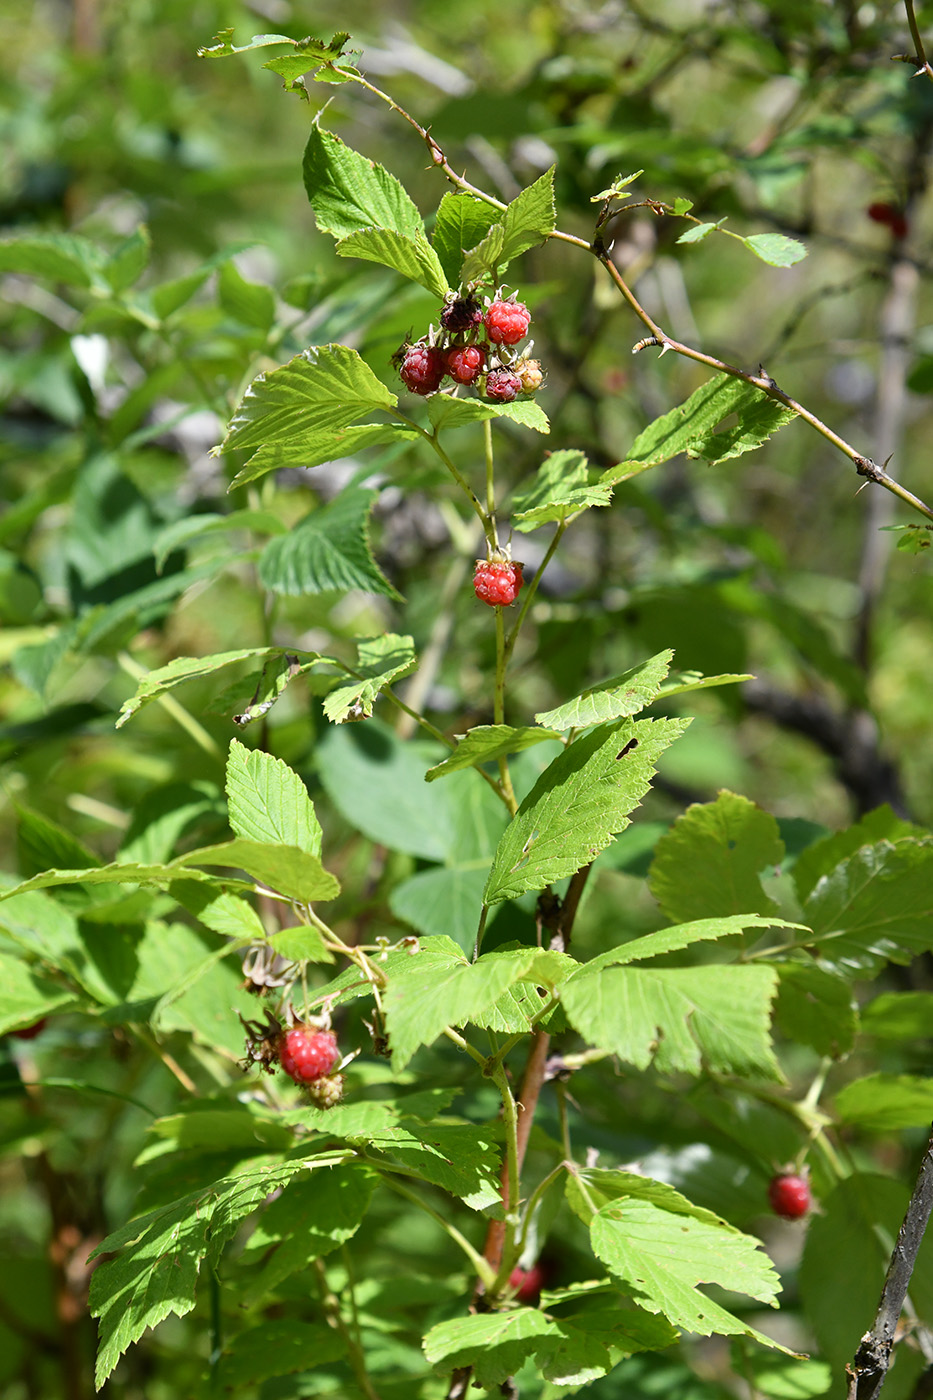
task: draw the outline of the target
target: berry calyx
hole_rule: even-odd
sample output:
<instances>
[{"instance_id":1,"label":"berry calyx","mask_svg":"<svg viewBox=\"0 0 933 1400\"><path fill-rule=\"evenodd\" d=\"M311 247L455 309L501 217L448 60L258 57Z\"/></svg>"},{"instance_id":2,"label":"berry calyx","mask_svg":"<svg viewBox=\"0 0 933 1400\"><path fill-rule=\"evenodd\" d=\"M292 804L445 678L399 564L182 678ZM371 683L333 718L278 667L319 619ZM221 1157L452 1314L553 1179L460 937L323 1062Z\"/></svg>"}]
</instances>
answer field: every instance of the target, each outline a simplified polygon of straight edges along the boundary
<instances>
[{"instance_id":1,"label":"berry calyx","mask_svg":"<svg viewBox=\"0 0 933 1400\"><path fill-rule=\"evenodd\" d=\"M463 346L450 348L446 353L446 364L447 372L457 383L469 385L474 383L485 367L486 358L485 353L479 346Z\"/></svg>"},{"instance_id":2,"label":"berry calyx","mask_svg":"<svg viewBox=\"0 0 933 1400\"><path fill-rule=\"evenodd\" d=\"M486 380L485 397L493 402L506 403L514 401L522 391L522 382L518 375L505 368L498 368L490 371Z\"/></svg>"},{"instance_id":3,"label":"berry calyx","mask_svg":"<svg viewBox=\"0 0 933 1400\"><path fill-rule=\"evenodd\" d=\"M484 319L483 310L478 300L473 295L464 297L454 296L446 302L440 313L440 323L445 330L454 333L461 333L481 325Z\"/></svg>"},{"instance_id":4,"label":"berry calyx","mask_svg":"<svg viewBox=\"0 0 933 1400\"><path fill-rule=\"evenodd\" d=\"M476 560L473 584L476 597L490 606L508 606L513 603L523 583L522 564L502 559Z\"/></svg>"},{"instance_id":5,"label":"berry calyx","mask_svg":"<svg viewBox=\"0 0 933 1400\"><path fill-rule=\"evenodd\" d=\"M808 1181L799 1175L786 1173L774 1176L769 1184L768 1191L769 1201L775 1213L786 1219L799 1219L807 1213L811 1205L811 1195Z\"/></svg>"},{"instance_id":6,"label":"berry calyx","mask_svg":"<svg viewBox=\"0 0 933 1400\"><path fill-rule=\"evenodd\" d=\"M527 307L513 300L497 300L492 301L485 314L485 323L489 340L497 344L515 345L527 335L531 317Z\"/></svg>"},{"instance_id":7,"label":"berry calyx","mask_svg":"<svg viewBox=\"0 0 933 1400\"><path fill-rule=\"evenodd\" d=\"M283 1032L278 1043L279 1061L284 1071L298 1084L309 1085L330 1075L341 1059L335 1035L332 1031L317 1030L307 1025L298 1025Z\"/></svg>"},{"instance_id":8,"label":"berry calyx","mask_svg":"<svg viewBox=\"0 0 933 1400\"><path fill-rule=\"evenodd\" d=\"M408 389L414 393L421 395L427 395L436 391L439 387L447 371L446 359L443 350L420 342L405 349L398 363L399 374Z\"/></svg>"}]
</instances>

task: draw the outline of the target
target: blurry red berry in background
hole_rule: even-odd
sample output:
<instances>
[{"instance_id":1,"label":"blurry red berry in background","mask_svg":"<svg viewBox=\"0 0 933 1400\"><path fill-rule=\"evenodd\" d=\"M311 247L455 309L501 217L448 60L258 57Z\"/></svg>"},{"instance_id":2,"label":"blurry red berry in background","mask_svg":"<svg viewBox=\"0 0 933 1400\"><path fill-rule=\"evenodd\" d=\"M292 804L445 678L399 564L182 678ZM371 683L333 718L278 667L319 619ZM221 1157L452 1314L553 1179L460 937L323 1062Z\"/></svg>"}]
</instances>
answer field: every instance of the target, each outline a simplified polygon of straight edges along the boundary
<instances>
[{"instance_id":1,"label":"blurry red berry in background","mask_svg":"<svg viewBox=\"0 0 933 1400\"><path fill-rule=\"evenodd\" d=\"M893 235L898 239L906 237L908 230L908 224L904 214L893 205L887 202L875 202L868 206L866 213L869 218L874 221L890 228Z\"/></svg>"}]
</instances>

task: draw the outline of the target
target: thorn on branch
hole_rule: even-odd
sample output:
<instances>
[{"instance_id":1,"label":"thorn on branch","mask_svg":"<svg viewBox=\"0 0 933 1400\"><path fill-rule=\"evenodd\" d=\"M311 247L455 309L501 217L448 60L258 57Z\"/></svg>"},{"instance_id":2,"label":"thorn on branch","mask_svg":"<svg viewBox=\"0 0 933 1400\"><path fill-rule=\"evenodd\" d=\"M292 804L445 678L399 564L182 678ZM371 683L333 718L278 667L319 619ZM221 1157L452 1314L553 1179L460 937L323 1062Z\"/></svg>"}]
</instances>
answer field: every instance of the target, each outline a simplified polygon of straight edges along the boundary
<instances>
[{"instance_id":1,"label":"thorn on branch","mask_svg":"<svg viewBox=\"0 0 933 1400\"><path fill-rule=\"evenodd\" d=\"M879 466L870 459L862 456L856 456L853 460L858 474L877 484L881 484L885 478L885 473Z\"/></svg>"}]
</instances>

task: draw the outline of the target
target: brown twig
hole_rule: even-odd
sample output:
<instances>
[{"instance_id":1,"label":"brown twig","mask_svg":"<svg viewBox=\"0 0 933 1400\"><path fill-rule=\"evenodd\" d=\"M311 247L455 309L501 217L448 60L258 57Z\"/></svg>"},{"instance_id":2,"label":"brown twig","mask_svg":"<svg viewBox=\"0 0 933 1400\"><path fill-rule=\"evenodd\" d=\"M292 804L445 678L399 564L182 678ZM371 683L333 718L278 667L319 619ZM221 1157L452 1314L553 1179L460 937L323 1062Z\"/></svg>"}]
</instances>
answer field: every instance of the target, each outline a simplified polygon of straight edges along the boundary
<instances>
[{"instance_id":1,"label":"brown twig","mask_svg":"<svg viewBox=\"0 0 933 1400\"><path fill-rule=\"evenodd\" d=\"M853 1360L846 1368L848 1379L847 1400L875 1400L882 1387L890 1365L895 1333L904 1303L917 1256L933 1207L933 1133L931 1133L921 1163L916 1183L894 1247L873 1326L862 1338Z\"/></svg>"}]
</instances>

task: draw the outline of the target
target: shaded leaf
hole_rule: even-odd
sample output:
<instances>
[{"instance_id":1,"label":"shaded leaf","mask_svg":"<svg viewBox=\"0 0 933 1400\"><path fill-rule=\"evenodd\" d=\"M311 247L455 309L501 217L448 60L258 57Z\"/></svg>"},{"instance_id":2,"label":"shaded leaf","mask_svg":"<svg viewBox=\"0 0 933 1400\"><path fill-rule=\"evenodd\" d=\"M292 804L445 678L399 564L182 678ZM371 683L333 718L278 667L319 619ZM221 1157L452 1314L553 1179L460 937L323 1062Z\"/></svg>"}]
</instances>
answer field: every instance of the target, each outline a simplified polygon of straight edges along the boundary
<instances>
[{"instance_id":1,"label":"shaded leaf","mask_svg":"<svg viewBox=\"0 0 933 1400\"><path fill-rule=\"evenodd\" d=\"M394 681L410 674L418 666L412 637L387 632L380 637L358 640L357 645L358 664L353 668L357 675L348 684L339 686L328 694L323 705L325 716L334 723L341 723L348 719L361 719L371 717L376 699L382 689Z\"/></svg>"},{"instance_id":2,"label":"shaded leaf","mask_svg":"<svg viewBox=\"0 0 933 1400\"><path fill-rule=\"evenodd\" d=\"M355 588L401 600L401 596L381 572L371 550L368 531L369 515L379 493L375 490L351 487L341 492L334 501L304 517L287 535L269 541L259 558L259 575L263 584L274 592L295 595L347 590Z\"/></svg>"},{"instance_id":3,"label":"shaded leaf","mask_svg":"<svg viewBox=\"0 0 933 1400\"><path fill-rule=\"evenodd\" d=\"M611 502L612 487L601 480L591 485L587 460L583 453L571 449L550 453L529 486L515 494L512 501L512 519L516 530L526 533L548 523L562 523L586 509L595 506L608 506Z\"/></svg>"},{"instance_id":4,"label":"shaded leaf","mask_svg":"<svg viewBox=\"0 0 933 1400\"><path fill-rule=\"evenodd\" d=\"M535 727L516 728L508 725L480 725L459 736L457 746L449 757L429 769L425 774L425 781L430 782L459 770L493 761L500 756L522 751L543 741L560 739L558 730Z\"/></svg>"},{"instance_id":5,"label":"shaded leaf","mask_svg":"<svg viewBox=\"0 0 933 1400\"><path fill-rule=\"evenodd\" d=\"M904 965L918 954L933 949L933 840L907 839L894 842L884 841L862 848L819 880L805 906L804 915L814 932L807 945L817 947L822 964L848 975L874 975L888 960Z\"/></svg>"},{"instance_id":6,"label":"shaded leaf","mask_svg":"<svg viewBox=\"0 0 933 1400\"><path fill-rule=\"evenodd\" d=\"M726 914L753 912L766 914L777 909L762 887L759 873L768 866L779 866L785 852L776 820L745 797L723 791L713 803L691 805L657 844L649 875L650 889L669 918L681 921Z\"/></svg>"},{"instance_id":7,"label":"shaded leaf","mask_svg":"<svg viewBox=\"0 0 933 1400\"><path fill-rule=\"evenodd\" d=\"M423 286L434 295L443 298L449 289L447 280L436 253L421 230L412 238L385 228L366 228L350 234L339 241L336 248L338 255L345 257L355 257L382 265Z\"/></svg>"}]
</instances>

